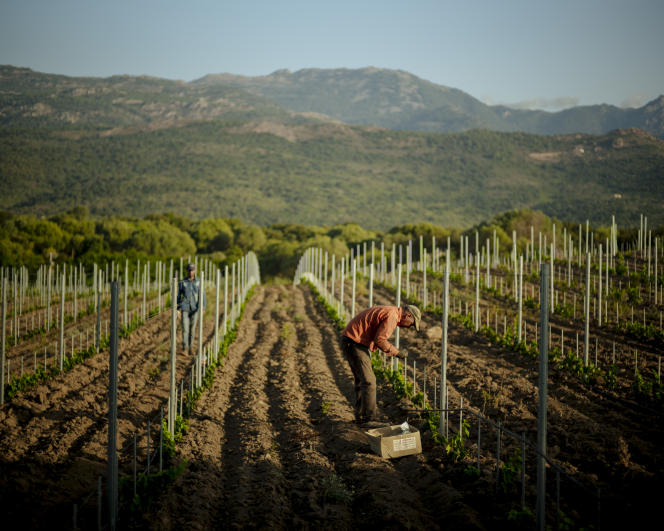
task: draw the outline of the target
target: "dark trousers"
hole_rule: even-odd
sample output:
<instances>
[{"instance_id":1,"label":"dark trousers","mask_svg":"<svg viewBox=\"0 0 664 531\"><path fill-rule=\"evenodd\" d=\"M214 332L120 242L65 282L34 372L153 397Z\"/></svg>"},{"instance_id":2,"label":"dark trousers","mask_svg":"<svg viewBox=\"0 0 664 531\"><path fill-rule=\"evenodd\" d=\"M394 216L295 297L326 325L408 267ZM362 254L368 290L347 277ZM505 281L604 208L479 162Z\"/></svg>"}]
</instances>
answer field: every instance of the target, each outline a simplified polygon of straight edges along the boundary
<instances>
[{"instance_id":1,"label":"dark trousers","mask_svg":"<svg viewBox=\"0 0 664 531\"><path fill-rule=\"evenodd\" d=\"M371 357L369 349L365 346L355 342L346 336L342 336L342 346L350 366L354 378L356 402L355 403L355 414L356 420L363 422L376 419L376 380L371 363Z\"/></svg>"},{"instance_id":2,"label":"dark trousers","mask_svg":"<svg viewBox=\"0 0 664 531\"><path fill-rule=\"evenodd\" d=\"M198 319L198 311L182 311L182 346L183 350L191 348L193 344L196 331L196 327Z\"/></svg>"}]
</instances>

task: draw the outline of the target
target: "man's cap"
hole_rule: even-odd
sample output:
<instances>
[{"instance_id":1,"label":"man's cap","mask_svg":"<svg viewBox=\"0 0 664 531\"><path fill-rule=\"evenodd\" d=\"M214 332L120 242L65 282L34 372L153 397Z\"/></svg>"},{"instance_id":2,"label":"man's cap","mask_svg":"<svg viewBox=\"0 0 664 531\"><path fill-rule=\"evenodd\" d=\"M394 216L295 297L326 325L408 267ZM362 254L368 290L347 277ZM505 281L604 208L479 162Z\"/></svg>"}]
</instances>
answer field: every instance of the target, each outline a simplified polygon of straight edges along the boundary
<instances>
[{"instance_id":1,"label":"man's cap","mask_svg":"<svg viewBox=\"0 0 664 531\"><path fill-rule=\"evenodd\" d=\"M420 331L421 312L420 311L418 307L414 305L406 305L405 308L413 317L415 321L415 326L417 331Z\"/></svg>"},{"instance_id":2,"label":"man's cap","mask_svg":"<svg viewBox=\"0 0 664 531\"><path fill-rule=\"evenodd\" d=\"M187 271L195 270L196 268L195 264L191 263L190 262L187 266Z\"/></svg>"}]
</instances>

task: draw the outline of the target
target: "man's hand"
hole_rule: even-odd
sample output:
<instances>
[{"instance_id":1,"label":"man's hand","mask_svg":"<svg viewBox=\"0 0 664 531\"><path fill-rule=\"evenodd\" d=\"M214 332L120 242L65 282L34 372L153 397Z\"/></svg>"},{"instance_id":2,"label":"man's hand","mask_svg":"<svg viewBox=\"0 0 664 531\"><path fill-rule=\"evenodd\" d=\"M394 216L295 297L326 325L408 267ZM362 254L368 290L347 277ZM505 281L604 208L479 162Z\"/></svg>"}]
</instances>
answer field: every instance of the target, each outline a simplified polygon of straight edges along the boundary
<instances>
[{"instance_id":1,"label":"man's hand","mask_svg":"<svg viewBox=\"0 0 664 531\"><path fill-rule=\"evenodd\" d=\"M399 359L404 359L408 357L408 353L407 349L403 348L401 349L400 349L396 355Z\"/></svg>"}]
</instances>

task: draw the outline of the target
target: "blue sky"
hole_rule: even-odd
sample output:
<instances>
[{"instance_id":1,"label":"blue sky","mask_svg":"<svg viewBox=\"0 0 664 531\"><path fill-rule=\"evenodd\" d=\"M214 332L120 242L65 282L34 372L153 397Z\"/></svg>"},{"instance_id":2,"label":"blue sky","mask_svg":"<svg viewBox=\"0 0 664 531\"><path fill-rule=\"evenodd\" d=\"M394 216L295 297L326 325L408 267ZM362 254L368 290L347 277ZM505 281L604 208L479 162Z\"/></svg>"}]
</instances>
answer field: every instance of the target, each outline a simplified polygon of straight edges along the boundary
<instances>
[{"instance_id":1,"label":"blue sky","mask_svg":"<svg viewBox=\"0 0 664 531\"><path fill-rule=\"evenodd\" d=\"M192 80L209 73L227 72L248 75L264 75L281 68L358 68L366 66L401 69L436 83L458 88L488 103L505 103L552 110L577 104L609 103L622 106L638 106L664 93L664 0L540 0L376 1L309 1L115 0L1 0L0 5L0 64L23 66L45 72L79 76L107 76L115 74L149 75L174 79Z\"/></svg>"}]
</instances>

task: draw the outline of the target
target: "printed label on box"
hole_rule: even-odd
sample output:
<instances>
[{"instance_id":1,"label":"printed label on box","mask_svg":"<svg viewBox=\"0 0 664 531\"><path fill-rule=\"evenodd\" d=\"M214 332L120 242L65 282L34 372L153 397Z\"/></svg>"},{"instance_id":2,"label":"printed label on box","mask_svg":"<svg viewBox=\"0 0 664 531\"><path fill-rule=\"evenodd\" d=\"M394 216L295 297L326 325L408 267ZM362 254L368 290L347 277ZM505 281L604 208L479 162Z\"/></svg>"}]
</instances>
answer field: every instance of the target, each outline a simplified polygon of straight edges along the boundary
<instances>
[{"instance_id":1,"label":"printed label on box","mask_svg":"<svg viewBox=\"0 0 664 531\"><path fill-rule=\"evenodd\" d=\"M401 451L414 449L416 446L416 436L406 437L407 438L395 439L393 442L393 451Z\"/></svg>"}]
</instances>

